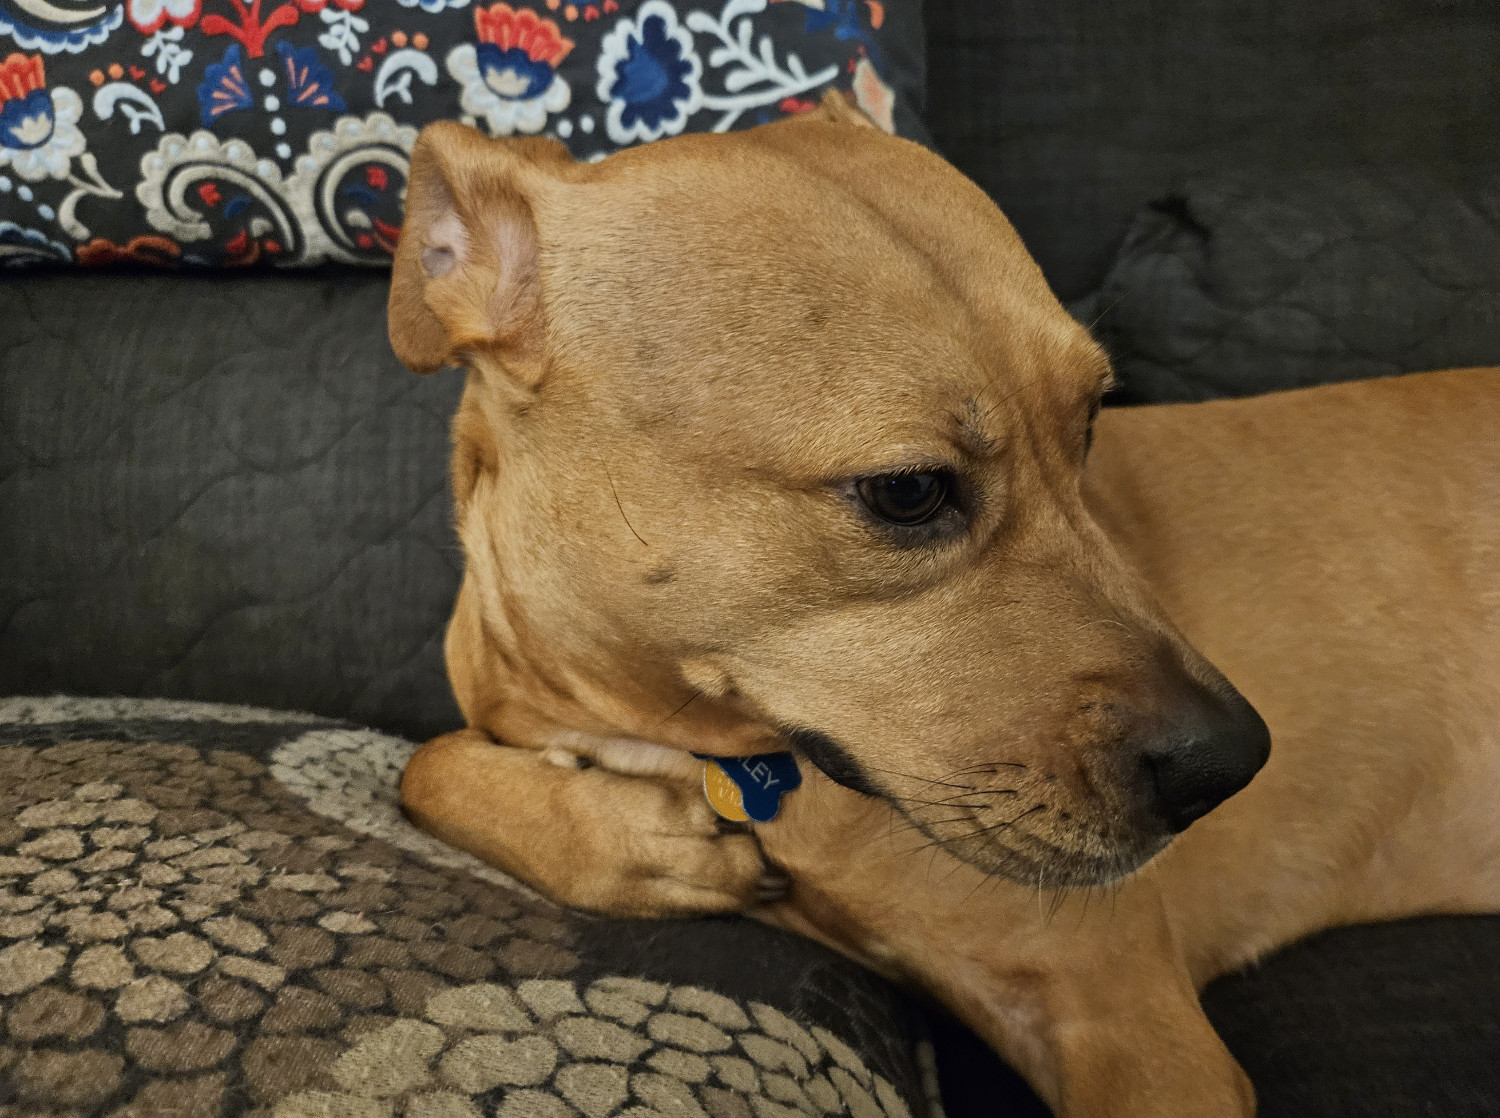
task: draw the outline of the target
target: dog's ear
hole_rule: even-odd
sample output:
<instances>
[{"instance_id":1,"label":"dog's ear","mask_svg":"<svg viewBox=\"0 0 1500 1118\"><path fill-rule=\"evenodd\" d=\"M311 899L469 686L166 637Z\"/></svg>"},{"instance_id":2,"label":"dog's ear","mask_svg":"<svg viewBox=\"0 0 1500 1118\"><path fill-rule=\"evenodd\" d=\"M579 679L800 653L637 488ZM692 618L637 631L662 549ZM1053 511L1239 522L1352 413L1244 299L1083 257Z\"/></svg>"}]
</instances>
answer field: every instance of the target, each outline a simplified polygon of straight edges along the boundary
<instances>
[{"instance_id":1,"label":"dog's ear","mask_svg":"<svg viewBox=\"0 0 1500 1118\"><path fill-rule=\"evenodd\" d=\"M524 384L534 384L541 371L544 322L540 276L540 246L533 211L538 191L572 160L560 143L539 139L496 141L456 122L441 122L428 126L417 138L410 164L404 225L395 255L388 307L389 338L402 363L424 375L444 366L462 363L476 352L487 351Z\"/></svg>"},{"instance_id":2,"label":"dog's ear","mask_svg":"<svg viewBox=\"0 0 1500 1118\"><path fill-rule=\"evenodd\" d=\"M876 123L858 107L853 94L836 89L830 89L824 95L817 108L809 115L826 121L870 128L877 128Z\"/></svg>"}]
</instances>

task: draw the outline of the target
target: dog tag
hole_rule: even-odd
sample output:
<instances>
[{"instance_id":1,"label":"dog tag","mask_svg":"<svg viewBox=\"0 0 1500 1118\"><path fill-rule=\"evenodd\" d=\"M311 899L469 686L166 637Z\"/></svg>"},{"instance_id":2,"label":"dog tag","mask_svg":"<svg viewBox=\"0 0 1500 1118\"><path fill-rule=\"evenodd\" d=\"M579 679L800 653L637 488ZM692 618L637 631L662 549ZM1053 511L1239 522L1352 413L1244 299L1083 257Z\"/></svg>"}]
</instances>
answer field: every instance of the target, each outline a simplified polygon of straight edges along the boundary
<instances>
[{"instance_id":1,"label":"dog tag","mask_svg":"<svg viewBox=\"0 0 1500 1118\"><path fill-rule=\"evenodd\" d=\"M768 822L776 816L782 795L797 788L802 780L793 753L777 752L738 758L717 758L704 756L704 791L709 802L722 818L738 822Z\"/></svg>"}]
</instances>

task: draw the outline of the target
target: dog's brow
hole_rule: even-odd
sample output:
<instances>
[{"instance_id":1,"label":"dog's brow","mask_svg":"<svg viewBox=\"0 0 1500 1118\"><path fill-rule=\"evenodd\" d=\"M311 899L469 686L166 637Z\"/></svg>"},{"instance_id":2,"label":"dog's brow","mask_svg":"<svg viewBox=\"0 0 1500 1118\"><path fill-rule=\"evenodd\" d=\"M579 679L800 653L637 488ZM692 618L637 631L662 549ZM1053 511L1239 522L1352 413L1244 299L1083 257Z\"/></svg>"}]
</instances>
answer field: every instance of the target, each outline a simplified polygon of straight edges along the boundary
<instances>
[{"instance_id":1,"label":"dog's brow","mask_svg":"<svg viewBox=\"0 0 1500 1118\"><path fill-rule=\"evenodd\" d=\"M980 426L983 416L982 410L976 398L970 397L965 399L961 409L951 413L953 437L958 449L973 457L983 457L993 453L998 444L996 439L984 432Z\"/></svg>"}]
</instances>

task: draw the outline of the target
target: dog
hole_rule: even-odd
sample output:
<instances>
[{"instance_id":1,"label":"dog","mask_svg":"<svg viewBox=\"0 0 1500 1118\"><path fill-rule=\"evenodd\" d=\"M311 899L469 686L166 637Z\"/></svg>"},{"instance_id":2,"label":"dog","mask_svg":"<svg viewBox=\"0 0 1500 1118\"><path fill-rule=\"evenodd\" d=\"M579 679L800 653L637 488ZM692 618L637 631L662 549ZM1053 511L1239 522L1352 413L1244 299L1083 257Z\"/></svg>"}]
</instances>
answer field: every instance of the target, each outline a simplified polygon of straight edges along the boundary
<instances>
[{"instance_id":1,"label":"dog","mask_svg":"<svg viewBox=\"0 0 1500 1118\"><path fill-rule=\"evenodd\" d=\"M461 364L468 380L454 423L453 488L466 565L444 652L466 728L423 745L403 773L402 803L417 824L574 906L639 917L743 910L821 941L948 1004L1065 1116L1128 1118L1254 1114L1252 1087L1198 1008L1207 980L1318 928L1418 914L1500 910L1500 438L1500 381L1495 370L1434 373L1197 405L1098 410L1111 375L1106 355L1057 302L1011 227L985 194L934 153L876 130L833 94L816 111L734 135L685 135L585 165L541 137L496 142L456 123L433 124L417 139L388 307L394 351L418 373ZM770 823L727 827L704 800L702 754L737 758L792 748L804 778Z\"/></svg>"}]
</instances>

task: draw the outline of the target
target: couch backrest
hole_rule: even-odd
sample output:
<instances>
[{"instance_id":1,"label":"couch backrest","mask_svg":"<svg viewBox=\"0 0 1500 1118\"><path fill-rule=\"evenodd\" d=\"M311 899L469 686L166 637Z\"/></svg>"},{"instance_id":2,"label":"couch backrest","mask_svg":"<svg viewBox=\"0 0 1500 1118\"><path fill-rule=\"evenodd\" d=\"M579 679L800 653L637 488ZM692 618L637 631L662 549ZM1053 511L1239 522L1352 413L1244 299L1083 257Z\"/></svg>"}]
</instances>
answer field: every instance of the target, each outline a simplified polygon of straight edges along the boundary
<instances>
[{"instance_id":1,"label":"couch backrest","mask_svg":"<svg viewBox=\"0 0 1500 1118\"><path fill-rule=\"evenodd\" d=\"M452 726L457 719L439 649L461 564L448 517L446 426L462 382L456 373L421 382L398 367L385 339L383 274L339 274L234 278L57 275L0 280L0 693L72 692L197 698L303 709L419 736ZM1065 300L1079 301L1098 287L1135 211L1189 173L1392 163L1441 178L1500 166L1500 4L1477 0L928 0L931 126L942 148L1005 207Z\"/></svg>"},{"instance_id":2,"label":"couch backrest","mask_svg":"<svg viewBox=\"0 0 1500 1118\"><path fill-rule=\"evenodd\" d=\"M1387 163L1445 178L1500 166L1500 5L1493 0L927 0L930 127L941 149L1000 202L1065 302L1097 289L1135 211L1189 174L1265 168L1308 170Z\"/></svg>"}]
</instances>

